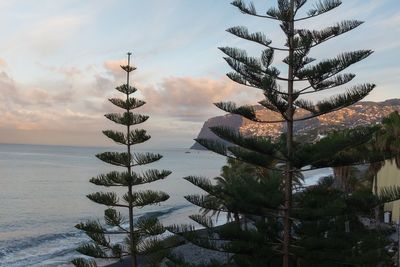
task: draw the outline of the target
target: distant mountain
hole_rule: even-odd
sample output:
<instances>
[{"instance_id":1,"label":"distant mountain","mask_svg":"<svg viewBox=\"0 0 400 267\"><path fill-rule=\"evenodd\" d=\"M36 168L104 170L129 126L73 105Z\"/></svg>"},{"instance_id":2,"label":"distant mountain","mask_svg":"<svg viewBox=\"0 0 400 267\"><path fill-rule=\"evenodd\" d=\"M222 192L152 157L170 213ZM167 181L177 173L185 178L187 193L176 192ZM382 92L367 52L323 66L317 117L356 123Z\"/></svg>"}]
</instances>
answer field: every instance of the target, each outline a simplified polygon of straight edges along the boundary
<instances>
[{"instance_id":1,"label":"distant mountain","mask_svg":"<svg viewBox=\"0 0 400 267\"><path fill-rule=\"evenodd\" d=\"M237 115L233 115L229 114L229 115L215 117L211 118L205 122L199 133L198 138L217 139L226 143L225 141L219 138L214 134L211 132L209 128L215 126L222 125L235 129L239 129L244 124L244 120L241 116ZM196 143L192 145L191 149L197 149L199 150L206 149L196 142Z\"/></svg>"},{"instance_id":2,"label":"distant mountain","mask_svg":"<svg viewBox=\"0 0 400 267\"><path fill-rule=\"evenodd\" d=\"M295 122L294 127L295 134L298 138L302 138L306 137L311 140L322 134L334 129L340 129L351 128L362 125L369 125L378 123L386 116L395 111L400 111L400 99L391 99L381 102L375 102L369 101L361 102L346 108L312 119L303 121ZM205 122L197 138L217 139L221 140L210 131L208 127L217 126L226 126L237 130L244 135L267 136L274 138L279 137L281 133L285 131L285 125L282 123L267 123L263 124L250 121L239 116L229 114L229 115L214 117ZM261 108L261 106L256 106L256 113L259 118L265 120L279 120L280 116L277 113ZM297 113L297 117L302 117L308 115L307 111L302 110ZM190 149L205 149L200 145L195 143Z\"/></svg>"}]
</instances>

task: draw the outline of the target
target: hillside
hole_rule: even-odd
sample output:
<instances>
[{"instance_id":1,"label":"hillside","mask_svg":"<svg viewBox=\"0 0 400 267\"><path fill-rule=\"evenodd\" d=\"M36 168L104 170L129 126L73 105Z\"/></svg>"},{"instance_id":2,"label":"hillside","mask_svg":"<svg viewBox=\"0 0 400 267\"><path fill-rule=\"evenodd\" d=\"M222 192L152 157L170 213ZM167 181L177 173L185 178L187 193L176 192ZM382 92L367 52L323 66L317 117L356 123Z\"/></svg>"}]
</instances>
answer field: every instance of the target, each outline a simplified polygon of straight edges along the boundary
<instances>
[{"instance_id":1,"label":"hillside","mask_svg":"<svg viewBox=\"0 0 400 267\"><path fill-rule=\"evenodd\" d=\"M308 120L296 122L294 126L295 134L298 138L306 136L311 139L316 138L318 134L323 134L334 129L341 129L350 128L361 125L367 125L379 123L382 118L394 111L400 111L400 99L392 99L381 102L360 102L347 108L322 116ZM214 117L206 121L198 135L198 138L216 139L221 140L211 132L208 128L215 125L225 126L239 130L243 135L269 136L276 139L285 129L284 124L280 123L265 124L257 123L244 119L237 115L230 115ZM260 107L257 110L257 115L260 119L269 120L274 120L280 118L278 114ZM307 115L307 111L300 111L296 116L302 117ZM196 143L190 149L205 149Z\"/></svg>"}]
</instances>

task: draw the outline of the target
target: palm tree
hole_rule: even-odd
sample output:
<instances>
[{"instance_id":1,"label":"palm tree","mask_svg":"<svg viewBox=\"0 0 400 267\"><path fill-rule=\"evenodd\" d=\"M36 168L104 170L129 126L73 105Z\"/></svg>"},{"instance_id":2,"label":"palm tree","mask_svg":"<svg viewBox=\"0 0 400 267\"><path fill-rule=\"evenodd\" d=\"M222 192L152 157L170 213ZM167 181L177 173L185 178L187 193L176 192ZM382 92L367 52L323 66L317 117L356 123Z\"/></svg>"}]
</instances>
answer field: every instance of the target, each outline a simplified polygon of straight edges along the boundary
<instances>
[{"instance_id":1,"label":"palm tree","mask_svg":"<svg viewBox=\"0 0 400 267\"><path fill-rule=\"evenodd\" d=\"M397 167L400 169L400 116L398 111L393 112L387 117L382 120L382 128L377 137L377 146L379 150L383 152L388 152L394 156L390 159L395 162Z\"/></svg>"},{"instance_id":2,"label":"palm tree","mask_svg":"<svg viewBox=\"0 0 400 267\"><path fill-rule=\"evenodd\" d=\"M338 167L334 167L333 170L334 178L335 178L334 182L334 186L338 189L348 193L354 191L357 182L355 177L358 170L353 166L342 166Z\"/></svg>"}]
</instances>

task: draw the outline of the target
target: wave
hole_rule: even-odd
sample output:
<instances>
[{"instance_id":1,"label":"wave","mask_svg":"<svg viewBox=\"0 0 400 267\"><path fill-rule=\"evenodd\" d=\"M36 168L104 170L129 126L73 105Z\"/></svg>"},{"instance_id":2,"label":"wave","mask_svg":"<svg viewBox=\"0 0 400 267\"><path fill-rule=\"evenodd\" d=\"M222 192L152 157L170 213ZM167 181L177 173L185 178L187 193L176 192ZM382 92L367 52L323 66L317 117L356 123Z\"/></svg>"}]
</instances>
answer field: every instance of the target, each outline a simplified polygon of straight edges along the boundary
<instances>
[{"instance_id":1,"label":"wave","mask_svg":"<svg viewBox=\"0 0 400 267\"><path fill-rule=\"evenodd\" d=\"M77 245L85 240L87 238L81 232L75 231L73 232L65 233L47 234L28 238L11 240L0 242L0 266L14 267L23 266L30 266L52 258L62 256L73 252Z\"/></svg>"},{"instance_id":2,"label":"wave","mask_svg":"<svg viewBox=\"0 0 400 267\"><path fill-rule=\"evenodd\" d=\"M166 217L172 213L176 211L181 210L185 208L192 206L188 204L184 205L179 205L171 207L171 208L160 210L155 211L147 212L139 216L139 218L142 217L146 218L147 217L157 217L159 218Z\"/></svg>"},{"instance_id":3,"label":"wave","mask_svg":"<svg viewBox=\"0 0 400 267\"><path fill-rule=\"evenodd\" d=\"M49 242L61 239L64 239L79 236L80 234L79 232L75 232L73 233L67 233L51 234L47 234L35 237L21 239L7 240L9 241L0 242L1 247L2 246L7 245L7 243L11 243L13 244L8 246L0 249L0 258L5 255L10 253L14 253L18 251L32 247L34 247L46 242Z\"/></svg>"},{"instance_id":4,"label":"wave","mask_svg":"<svg viewBox=\"0 0 400 267\"><path fill-rule=\"evenodd\" d=\"M75 250L77 246L89 240L83 232L75 230L71 227L71 232L64 233L46 234L33 237L18 239L13 239L5 241L0 241L0 267L14 267L33 266L37 264L43 264L46 262L50 262L45 266L58 266L59 264L68 263L76 254ZM190 205L178 205L165 209L152 211L137 215L136 219L143 217L151 217L166 218L176 211L190 207Z\"/></svg>"}]
</instances>

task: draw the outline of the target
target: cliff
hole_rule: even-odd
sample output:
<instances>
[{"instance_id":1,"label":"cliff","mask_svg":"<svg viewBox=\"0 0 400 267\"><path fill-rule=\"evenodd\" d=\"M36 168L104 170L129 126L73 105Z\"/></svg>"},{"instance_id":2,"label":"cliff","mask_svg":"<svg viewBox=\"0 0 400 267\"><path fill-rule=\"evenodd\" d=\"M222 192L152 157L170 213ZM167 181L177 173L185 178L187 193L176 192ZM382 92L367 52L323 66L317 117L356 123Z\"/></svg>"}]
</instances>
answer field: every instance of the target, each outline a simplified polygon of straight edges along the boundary
<instances>
[{"instance_id":1,"label":"cliff","mask_svg":"<svg viewBox=\"0 0 400 267\"><path fill-rule=\"evenodd\" d=\"M300 139L306 138L311 140L315 138L320 134L326 133L332 130L350 128L362 125L369 125L378 123L386 116L395 111L400 111L400 99L391 99L381 102L371 102L373 101L360 102L347 108L308 120L295 122L294 126L295 136ZM244 119L237 115L225 115L211 118L205 122L197 138L217 139L221 140L211 132L208 128L212 126L225 126L236 129L245 135L266 136L273 138L279 137L281 133L285 132L285 125L282 123L257 123ZM276 113L265 109L260 106L256 106L257 117L264 120L279 120L280 116ZM295 116L300 117L306 116L308 113L302 109ZM190 148L193 149L205 149L197 143Z\"/></svg>"}]
</instances>

